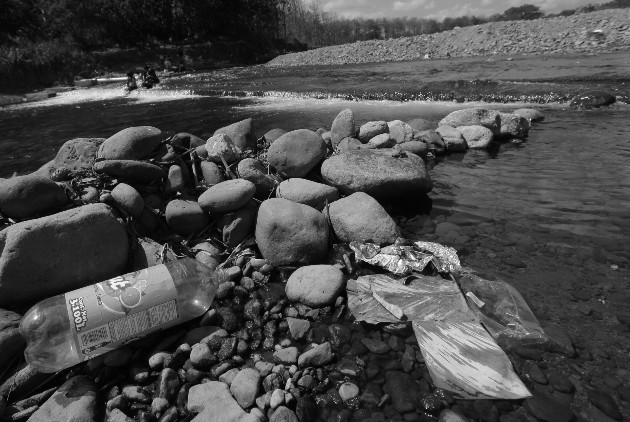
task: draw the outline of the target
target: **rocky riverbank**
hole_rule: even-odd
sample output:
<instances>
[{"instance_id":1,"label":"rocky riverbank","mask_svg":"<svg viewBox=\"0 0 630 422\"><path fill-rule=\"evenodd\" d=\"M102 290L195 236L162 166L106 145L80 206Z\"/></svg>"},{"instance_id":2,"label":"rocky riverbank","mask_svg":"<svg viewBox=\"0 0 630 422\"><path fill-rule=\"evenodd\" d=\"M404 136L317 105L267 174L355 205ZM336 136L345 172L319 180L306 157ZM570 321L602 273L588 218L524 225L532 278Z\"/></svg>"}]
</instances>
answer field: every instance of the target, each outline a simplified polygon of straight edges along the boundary
<instances>
[{"instance_id":1,"label":"rocky riverbank","mask_svg":"<svg viewBox=\"0 0 630 422\"><path fill-rule=\"evenodd\" d=\"M382 204L390 201L421 202L434 186L428 170L437 157L506 142L522 143L532 124L544 117L537 110L523 109L508 113L478 108L453 112L440 121L373 121L356 128L352 110L342 110L328 129L287 131L275 129L258 138L250 118L216 130L208 141L186 132L168 136L155 127L131 127L105 138L83 138L67 141L52 161L34 173L0 181L0 195L3 229L0 233L0 307L12 309L1 312L0 410L6 420L212 421L217 420L277 421L352 420L464 421L481 420L569 420L578 414L583 420L621 420L620 399L629 400L621 379L606 378L606 386L558 370L558 363L579 355L568 333L556 323L545 326L549 341L529 348L519 345L507 351L515 370L534 396L524 400L459 400L455 394L437 387L410 323L372 324L357 321L348 292L349 281L384 272L357 259L348 242L391 244L402 235L447 243L459 251L465 250L472 227L468 223L392 215ZM211 268L223 268L228 279L219 285L213 306L202 318L128 345L53 376L36 372L19 361L24 345L15 327L27 305L43 298L183 256L193 257ZM536 247L512 234L496 233L490 239L498 254L515 243ZM509 266L521 268L527 264L507 255ZM478 223L478 230L490 233L488 226Z\"/></svg>"},{"instance_id":2,"label":"rocky riverbank","mask_svg":"<svg viewBox=\"0 0 630 422\"><path fill-rule=\"evenodd\" d=\"M565 17L543 18L535 20L496 22L461 28L434 34L387 40L375 40L322 48L279 56L269 62L268 66L337 65L342 64L413 60L436 58L503 55L595 53L611 52L630 48L630 9L611 9Z\"/></svg>"}]
</instances>

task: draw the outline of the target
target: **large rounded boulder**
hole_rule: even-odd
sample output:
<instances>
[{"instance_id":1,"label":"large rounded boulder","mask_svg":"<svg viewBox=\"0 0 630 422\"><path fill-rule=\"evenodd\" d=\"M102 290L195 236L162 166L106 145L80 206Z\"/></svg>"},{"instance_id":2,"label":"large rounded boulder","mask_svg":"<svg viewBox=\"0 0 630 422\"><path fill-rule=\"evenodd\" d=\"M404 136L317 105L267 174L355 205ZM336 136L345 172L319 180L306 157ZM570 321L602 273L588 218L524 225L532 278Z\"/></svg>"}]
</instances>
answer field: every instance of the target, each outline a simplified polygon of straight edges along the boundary
<instances>
[{"instance_id":1,"label":"large rounded boulder","mask_svg":"<svg viewBox=\"0 0 630 422\"><path fill-rule=\"evenodd\" d=\"M349 243L354 241L375 243L379 245L393 243L401 234L399 228L389 214L374 198L363 192L358 192L334 202L327 208L334 233L342 242Z\"/></svg>"},{"instance_id":2,"label":"large rounded boulder","mask_svg":"<svg viewBox=\"0 0 630 422\"><path fill-rule=\"evenodd\" d=\"M357 192L364 192L378 199L411 197L418 194L423 194L432 190L432 184L423 159L412 153L370 150L358 150L330 157L322 163L321 173L325 182L335 187L343 194L347 195Z\"/></svg>"},{"instance_id":3,"label":"large rounded boulder","mask_svg":"<svg viewBox=\"0 0 630 422\"><path fill-rule=\"evenodd\" d=\"M325 206L326 202L331 203L339 199L339 191L334 187L305 179L297 178L293 178L280 183L275 194L279 198L283 198L298 203L308 205L320 210Z\"/></svg>"},{"instance_id":4,"label":"large rounded boulder","mask_svg":"<svg viewBox=\"0 0 630 422\"><path fill-rule=\"evenodd\" d=\"M110 206L100 203L74 208L46 217L26 221L9 226L0 233L0 307L17 306L72 290L122 274L127 262L129 247L126 227L118 220Z\"/></svg>"},{"instance_id":5,"label":"large rounded boulder","mask_svg":"<svg viewBox=\"0 0 630 422\"><path fill-rule=\"evenodd\" d=\"M453 127L477 125L483 126L491 130L495 134L499 134L501 127L501 120L498 111L477 107L477 108L464 109L455 111L449 114L439 122L439 126L449 126Z\"/></svg>"},{"instance_id":6,"label":"large rounded boulder","mask_svg":"<svg viewBox=\"0 0 630 422\"><path fill-rule=\"evenodd\" d=\"M137 183L142 184L148 184L154 181L162 179L166 176L166 172L159 166L147 162L132 160L104 160L94 164L93 168L95 172L107 174L115 178Z\"/></svg>"},{"instance_id":7,"label":"large rounded boulder","mask_svg":"<svg viewBox=\"0 0 630 422\"><path fill-rule=\"evenodd\" d=\"M105 140L100 146L98 156L101 158L115 160L133 160L150 158L152 154L156 151L163 139L162 133L159 129L149 126L142 126L138 127L130 127L120 131Z\"/></svg>"},{"instance_id":8,"label":"large rounded boulder","mask_svg":"<svg viewBox=\"0 0 630 422\"><path fill-rule=\"evenodd\" d=\"M291 274L286 284L285 291L288 299L294 302L301 303L311 307L321 307L333 304L345 287L346 281L343 273L336 267L329 265L311 265L299 268Z\"/></svg>"},{"instance_id":9,"label":"large rounded boulder","mask_svg":"<svg viewBox=\"0 0 630 422\"><path fill-rule=\"evenodd\" d=\"M184 199L174 199L167 204L165 211L165 217L168 224L175 233L185 236L198 233L210 224L210 216L199 206L198 202Z\"/></svg>"},{"instance_id":10,"label":"large rounded boulder","mask_svg":"<svg viewBox=\"0 0 630 422\"><path fill-rule=\"evenodd\" d=\"M197 200L202 209L209 213L222 213L237 210L249 202L254 196L256 189L252 182L242 179L226 180L207 189Z\"/></svg>"},{"instance_id":11,"label":"large rounded boulder","mask_svg":"<svg viewBox=\"0 0 630 422\"><path fill-rule=\"evenodd\" d=\"M500 136L507 136L519 138L523 138L527 136L530 128L530 122L525 118L521 116L516 114L506 113L499 113L501 121Z\"/></svg>"},{"instance_id":12,"label":"large rounded boulder","mask_svg":"<svg viewBox=\"0 0 630 422\"><path fill-rule=\"evenodd\" d=\"M9 217L18 219L31 217L40 214L52 212L68 202L68 197L64 189L51 180L38 174L32 174L32 175L18 176L0 182L0 209Z\"/></svg>"},{"instance_id":13,"label":"large rounded boulder","mask_svg":"<svg viewBox=\"0 0 630 422\"><path fill-rule=\"evenodd\" d=\"M270 165L274 167L280 174L287 178L296 177L302 177L309 173L315 166L325 158L327 151L326 142L316 133L306 129L299 129L287 133L283 135L270 145L267 156Z\"/></svg>"},{"instance_id":14,"label":"large rounded boulder","mask_svg":"<svg viewBox=\"0 0 630 422\"><path fill-rule=\"evenodd\" d=\"M322 260L326 256L328 249L329 232L328 223L323 214L310 206L296 203L280 198L273 198L262 202L258 212L255 234L258 247L264 258L268 260L273 266L277 266L301 264L311 264Z\"/></svg>"},{"instance_id":15,"label":"large rounded boulder","mask_svg":"<svg viewBox=\"0 0 630 422\"><path fill-rule=\"evenodd\" d=\"M228 126L217 129L214 133L214 135L224 134L229 136L236 147L243 151L248 151L246 150L255 151L256 149L256 140L253 127L253 120L250 118L234 123Z\"/></svg>"}]
</instances>

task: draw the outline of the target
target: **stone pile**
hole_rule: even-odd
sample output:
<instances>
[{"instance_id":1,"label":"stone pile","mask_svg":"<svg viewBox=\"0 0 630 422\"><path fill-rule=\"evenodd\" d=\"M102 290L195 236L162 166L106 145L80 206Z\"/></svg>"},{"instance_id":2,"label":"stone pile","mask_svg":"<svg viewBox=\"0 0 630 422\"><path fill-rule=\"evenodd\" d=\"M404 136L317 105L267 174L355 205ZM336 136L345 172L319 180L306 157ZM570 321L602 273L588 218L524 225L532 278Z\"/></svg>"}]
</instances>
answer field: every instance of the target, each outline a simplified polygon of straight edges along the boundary
<instances>
[{"instance_id":1,"label":"stone pile","mask_svg":"<svg viewBox=\"0 0 630 422\"><path fill-rule=\"evenodd\" d=\"M67 380L58 389L29 366L15 364L24 346L16 330L19 313L2 312L0 351L4 357L0 370L9 376L0 387L0 413L10 420L206 421L425 420L465 421L499 412L498 406L481 400L473 406L457 400L448 392L434 387L409 323L376 326L356 323L347 308L345 289L347 279L373 271L355 263L347 243L354 241L389 244L401 235L401 230L379 201L427 194L432 187L425 161L441 154L488 147L489 142L527 136L531 121L542 118L535 110L522 109L509 113L477 108L453 112L440 122L414 121L370 122L356 128L352 110L342 110L328 130L271 131L257 139L250 118L218 130L206 141L185 132L169 137L154 127L130 127L105 139L78 139L67 142L51 162L31 175L19 176L0 182L0 207L6 228L0 233L0 306L20 311L37 300L187 254L214 269L221 265L229 279L218 286L212 308L201 318L122 347L64 372ZM572 353L559 331L553 337L559 353ZM571 381L559 374L553 383L571 394ZM529 402L528 412L539 418L542 399ZM613 416L614 404L599 396L593 398ZM527 349L521 355L537 357L541 350ZM500 411L508 414L514 410L508 403Z\"/></svg>"}]
</instances>

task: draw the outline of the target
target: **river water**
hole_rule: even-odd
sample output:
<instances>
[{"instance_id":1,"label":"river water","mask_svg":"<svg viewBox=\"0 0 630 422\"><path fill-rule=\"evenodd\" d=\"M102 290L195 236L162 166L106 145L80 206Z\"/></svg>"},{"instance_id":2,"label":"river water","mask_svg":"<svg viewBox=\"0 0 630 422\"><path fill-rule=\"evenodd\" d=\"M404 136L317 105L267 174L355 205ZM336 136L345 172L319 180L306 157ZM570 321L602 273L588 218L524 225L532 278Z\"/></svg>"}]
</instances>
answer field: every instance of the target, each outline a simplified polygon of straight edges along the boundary
<instances>
[{"instance_id":1,"label":"river water","mask_svg":"<svg viewBox=\"0 0 630 422\"><path fill-rule=\"evenodd\" d=\"M464 263L508 279L522 292L543 324L558 322L585 349L595 357L591 363L579 363L584 382L609 390L601 381L606 373L615 374L616 362L626 362L630 345L614 315L626 312L630 294L630 140L630 105L620 103L596 110L575 110L568 107L568 99L586 89L600 89L617 95L630 93L630 53L600 56L516 57L512 60L499 57L281 69L263 67L239 68L167 78L156 88L123 95L121 84L69 91L44 101L0 108L0 177L29 173L53 158L62 143L76 137L107 137L129 126L152 125L169 134L186 131L207 139L217 128L252 116L258 136L273 128L291 129L329 127L341 109L352 108L357 126L371 120L440 119L452 111L474 105L507 110L528 106L537 107L545 116L544 122L534 123L528 138L522 142L506 142L488 151L469 150L466 154L453 154L428 164L435 189L429 194L430 202L417 206L417 198L406 198L391 211L407 235L454 245L461 254ZM630 381L630 372L619 375L626 386Z\"/></svg>"}]
</instances>

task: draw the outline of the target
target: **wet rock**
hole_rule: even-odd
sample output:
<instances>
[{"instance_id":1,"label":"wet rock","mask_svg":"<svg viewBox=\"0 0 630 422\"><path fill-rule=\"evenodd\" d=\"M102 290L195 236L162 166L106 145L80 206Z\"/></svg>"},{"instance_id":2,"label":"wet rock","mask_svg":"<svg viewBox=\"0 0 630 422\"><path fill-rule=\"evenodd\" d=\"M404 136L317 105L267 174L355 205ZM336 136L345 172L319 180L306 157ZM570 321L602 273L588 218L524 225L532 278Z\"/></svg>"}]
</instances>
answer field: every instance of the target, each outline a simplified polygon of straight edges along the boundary
<instances>
[{"instance_id":1,"label":"wet rock","mask_svg":"<svg viewBox=\"0 0 630 422\"><path fill-rule=\"evenodd\" d=\"M356 192L364 192L377 199L403 197L408 197L429 192L432 188L432 183L422 158L410 153L395 157L390 154L373 150L358 150L330 157L322 165L321 171L323 179L329 184L336 187L342 194L349 195Z\"/></svg>"},{"instance_id":2,"label":"wet rock","mask_svg":"<svg viewBox=\"0 0 630 422\"><path fill-rule=\"evenodd\" d=\"M155 394L155 397L167 399L170 402L175 398L178 392L181 385L178 375L176 371L170 368L163 368L158 378Z\"/></svg>"},{"instance_id":3,"label":"wet rock","mask_svg":"<svg viewBox=\"0 0 630 422\"><path fill-rule=\"evenodd\" d=\"M139 218L144 210L144 201L143 199L136 189L124 183L120 183L112 190L111 194L114 200L119 207L128 214L135 218Z\"/></svg>"},{"instance_id":4,"label":"wet rock","mask_svg":"<svg viewBox=\"0 0 630 422\"><path fill-rule=\"evenodd\" d=\"M158 181L166 176L165 171L159 166L146 162L131 160L104 160L94 164L93 168L96 173L103 173L118 179L122 179L131 183L148 184L154 181Z\"/></svg>"},{"instance_id":5,"label":"wet rock","mask_svg":"<svg viewBox=\"0 0 630 422\"><path fill-rule=\"evenodd\" d=\"M124 346L113 350L103 355L103 362L105 366L110 367L118 368L126 365L130 362L133 354L133 350L128 346Z\"/></svg>"},{"instance_id":6,"label":"wet rock","mask_svg":"<svg viewBox=\"0 0 630 422\"><path fill-rule=\"evenodd\" d=\"M198 343L193 346L191 351L190 358L191 363L194 368L204 371L209 371L218 361L218 359L206 344L202 343Z\"/></svg>"},{"instance_id":7,"label":"wet rock","mask_svg":"<svg viewBox=\"0 0 630 422\"><path fill-rule=\"evenodd\" d=\"M323 214L309 206L295 203L282 198L273 198L263 202L259 208L255 231L257 244L264 258L268 260L271 265L278 266L296 264L308 264L320 261L324 258L328 250L329 229L327 221Z\"/></svg>"},{"instance_id":8,"label":"wet rock","mask_svg":"<svg viewBox=\"0 0 630 422\"><path fill-rule=\"evenodd\" d=\"M245 158L239 162L237 169L240 178L247 180L253 183L256 186L255 197L259 199L268 199L271 193L277 184L277 180L269 174L268 170L263 165L261 162L253 158Z\"/></svg>"},{"instance_id":9,"label":"wet rock","mask_svg":"<svg viewBox=\"0 0 630 422\"><path fill-rule=\"evenodd\" d=\"M271 409L275 409L281 405L284 404L285 395L284 391L280 389L277 389L273 391L273 392L270 399L269 406Z\"/></svg>"},{"instance_id":10,"label":"wet rock","mask_svg":"<svg viewBox=\"0 0 630 422\"><path fill-rule=\"evenodd\" d=\"M421 132L417 134L417 140L421 141L426 143L429 149L437 155L443 155L446 151L446 146L441 136L434 130L427 130Z\"/></svg>"},{"instance_id":11,"label":"wet rock","mask_svg":"<svg viewBox=\"0 0 630 422\"><path fill-rule=\"evenodd\" d=\"M25 339L20 335L19 328L19 324L21 319L21 315L4 309L0 309L0 356L2 356L2 361L0 364L0 372L4 371L6 367L12 364L14 357L21 353L25 346Z\"/></svg>"},{"instance_id":12,"label":"wet rock","mask_svg":"<svg viewBox=\"0 0 630 422\"><path fill-rule=\"evenodd\" d=\"M387 344L382 341L369 338L364 338L360 340L370 352L376 354L385 354L389 352L391 348Z\"/></svg>"},{"instance_id":13,"label":"wet rock","mask_svg":"<svg viewBox=\"0 0 630 422\"><path fill-rule=\"evenodd\" d=\"M286 294L288 299L294 302L302 303L312 307L320 307L333 304L339 294L345 287L346 282L344 274L337 268L329 265L312 265L299 268L289 277L286 286Z\"/></svg>"},{"instance_id":14,"label":"wet rock","mask_svg":"<svg viewBox=\"0 0 630 422\"><path fill-rule=\"evenodd\" d=\"M573 108L584 109L588 109L597 108L615 103L616 97L606 92L596 91L589 91L577 95L572 99L569 105Z\"/></svg>"},{"instance_id":15,"label":"wet rock","mask_svg":"<svg viewBox=\"0 0 630 422\"><path fill-rule=\"evenodd\" d=\"M312 422L316 420L318 416L318 410L319 410L310 395L304 395L297 400L296 410L295 412L300 422Z\"/></svg>"},{"instance_id":16,"label":"wet rock","mask_svg":"<svg viewBox=\"0 0 630 422\"><path fill-rule=\"evenodd\" d=\"M387 122L383 121L370 121L360 126L359 130L357 134L357 138L363 143L367 143L371 139L378 135L382 134L389 133L389 128Z\"/></svg>"},{"instance_id":17,"label":"wet rock","mask_svg":"<svg viewBox=\"0 0 630 422\"><path fill-rule=\"evenodd\" d=\"M456 128L460 126L467 126L478 125L483 126L491 130L494 134L498 134L500 132L501 124L498 111L481 108L471 108L452 112L439 122L439 126L447 125Z\"/></svg>"},{"instance_id":18,"label":"wet rock","mask_svg":"<svg viewBox=\"0 0 630 422\"><path fill-rule=\"evenodd\" d=\"M326 144L322 138L314 132L306 129L299 129L285 134L276 140L269 148L267 155L269 163L274 168L283 176L288 178L305 176L318 164L325 158L327 150Z\"/></svg>"},{"instance_id":19,"label":"wet rock","mask_svg":"<svg viewBox=\"0 0 630 422\"><path fill-rule=\"evenodd\" d=\"M458 412L451 409L445 409L443 410L442 410L439 416L439 422L469 422L469 419L464 416Z\"/></svg>"},{"instance_id":20,"label":"wet rock","mask_svg":"<svg viewBox=\"0 0 630 422\"><path fill-rule=\"evenodd\" d=\"M167 205L165 211L166 220L170 228L176 233L185 236L198 233L210 224L210 217L207 213L203 211L199 204L195 201L180 199L173 199Z\"/></svg>"},{"instance_id":21,"label":"wet rock","mask_svg":"<svg viewBox=\"0 0 630 422\"><path fill-rule=\"evenodd\" d=\"M462 134L459 130L447 125L441 125L435 130L442 138L444 142L446 147L446 151L450 153L461 152L465 152L468 147L467 143Z\"/></svg>"},{"instance_id":22,"label":"wet rock","mask_svg":"<svg viewBox=\"0 0 630 422\"><path fill-rule=\"evenodd\" d=\"M493 134L491 130L485 127L476 125L478 126L461 126L457 128L464 138L469 148L474 149L486 149L491 143L493 138Z\"/></svg>"},{"instance_id":23,"label":"wet rock","mask_svg":"<svg viewBox=\"0 0 630 422\"><path fill-rule=\"evenodd\" d=\"M557 372L551 372L547 377L549 383L554 389L563 393L571 394L575 389L575 388L572 382L565 376L561 373Z\"/></svg>"},{"instance_id":24,"label":"wet rock","mask_svg":"<svg viewBox=\"0 0 630 422\"><path fill-rule=\"evenodd\" d=\"M189 390L187 406L188 411L198 415L192 420L195 422L215 422L228 421L251 422L259 422L255 416L247 414L232 396L226 384L216 381L209 381L209 382L193 386Z\"/></svg>"},{"instance_id":25,"label":"wet rock","mask_svg":"<svg viewBox=\"0 0 630 422\"><path fill-rule=\"evenodd\" d=\"M355 126L355 122L353 113L351 109L343 109L335 118L331 126L331 139L332 145L335 149L339 143L343 138L355 136L356 130Z\"/></svg>"},{"instance_id":26,"label":"wet rock","mask_svg":"<svg viewBox=\"0 0 630 422\"><path fill-rule=\"evenodd\" d=\"M217 228L221 233L223 243L229 247L236 247L252 233L255 226L257 211L258 210L256 202L251 201L243 207L233 212L223 214L217 218Z\"/></svg>"},{"instance_id":27,"label":"wet rock","mask_svg":"<svg viewBox=\"0 0 630 422\"><path fill-rule=\"evenodd\" d=\"M535 109L527 108L522 108L520 109L514 110L513 113L514 114L518 115L530 121L531 122L535 122L544 120L544 115L539 111Z\"/></svg>"},{"instance_id":28,"label":"wet rock","mask_svg":"<svg viewBox=\"0 0 630 422\"><path fill-rule=\"evenodd\" d=\"M200 161L200 167L204 181L210 187L225 181L226 179L224 175L220 169L218 165L213 162L209 161Z\"/></svg>"},{"instance_id":29,"label":"wet rock","mask_svg":"<svg viewBox=\"0 0 630 422\"><path fill-rule=\"evenodd\" d=\"M587 395L588 401L607 416L616 420L620 422L623 418L619 407L613 398L607 393L603 391L599 390L588 390Z\"/></svg>"},{"instance_id":30,"label":"wet rock","mask_svg":"<svg viewBox=\"0 0 630 422\"><path fill-rule=\"evenodd\" d=\"M238 319L236 315L233 310L228 307L222 307L217 309L219 316L219 326L228 332L236 331L239 327Z\"/></svg>"},{"instance_id":31,"label":"wet rock","mask_svg":"<svg viewBox=\"0 0 630 422\"><path fill-rule=\"evenodd\" d=\"M198 202L202 209L209 213L223 213L237 210L249 202L253 197L256 189L253 183L247 180L241 179L234 179L220 183L209 188L198 198Z\"/></svg>"},{"instance_id":32,"label":"wet rock","mask_svg":"<svg viewBox=\"0 0 630 422\"><path fill-rule=\"evenodd\" d=\"M225 134L231 139L235 146L239 148L242 151L256 151L256 139L254 134L253 119L248 118L225 127L219 128L214 132L214 136L221 134Z\"/></svg>"},{"instance_id":33,"label":"wet rock","mask_svg":"<svg viewBox=\"0 0 630 422\"><path fill-rule=\"evenodd\" d=\"M223 164L223 159L229 164L236 162L240 157L242 151L237 147L235 145L230 137L225 134L217 134L208 139L205 146L208 158L211 161L218 164Z\"/></svg>"},{"instance_id":34,"label":"wet rock","mask_svg":"<svg viewBox=\"0 0 630 422\"><path fill-rule=\"evenodd\" d=\"M105 140L105 138L77 138L65 142L58 151L52 164L56 168L65 168L74 171L91 169L96 159L99 147Z\"/></svg>"},{"instance_id":35,"label":"wet rock","mask_svg":"<svg viewBox=\"0 0 630 422\"><path fill-rule=\"evenodd\" d=\"M396 411L403 413L414 411L418 404L419 396L419 388L414 379L409 375L402 372L390 371L385 374L386 383L385 384L385 389L391 397L393 406Z\"/></svg>"},{"instance_id":36,"label":"wet rock","mask_svg":"<svg viewBox=\"0 0 630 422\"><path fill-rule=\"evenodd\" d=\"M230 391L241 407L245 409L253 406L259 391L260 385L260 374L255 369L249 368L245 368L238 373L232 382L230 387Z\"/></svg>"},{"instance_id":37,"label":"wet rock","mask_svg":"<svg viewBox=\"0 0 630 422\"><path fill-rule=\"evenodd\" d=\"M288 408L284 406L278 407L269 420L269 422L300 422L294 412Z\"/></svg>"},{"instance_id":38,"label":"wet rock","mask_svg":"<svg viewBox=\"0 0 630 422\"><path fill-rule=\"evenodd\" d=\"M101 145L98 152L98 157L110 160L140 160L150 158L151 156L161 143L163 136L162 132L157 128L149 126L142 126L138 127L130 127L118 132L105 140Z\"/></svg>"},{"instance_id":39,"label":"wet rock","mask_svg":"<svg viewBox=\"0 0 630 422\"><path fill-rule=\"evenodd\" d=\"M46 217L27 221L10 226L0 232L0 243L2 250L0 261L0 307L12 306L48 297L107 279L124 273L129 248L126 229L118 220L110 207L104 204L89 204Z\"/></svg>"},{"instance_id":40,"label":"wet rock","mask_svg":"<svg viewBox=\"0 0 630 422\"><path fill-rule=\"evenodd\" d=\"M501 123L500 136L507 136L519 138L523 138L527 136L530 126L529 121L523 117L515 114L503 113L499 113Z\"/></svg>"},{"instance_id":41,"label":"wet rock","mask_svg":"<svg viewBox=\"0 0 630 422\"><path fill-rule=\"evenodd\" d=\"M63 188L51 180L36 174L34 175L17 176L0 182L0 209L9 217L18 219L32 217L39 214L43 214L52 212L68 202L68 197Z\"/></svg>"},{"instance_id":42,"label":"wet rock","mask_svg":"<svg viewBox=\"0 0 630 422\"><path fill-rule=\"evenodd\" d=\"M534 395L534 397L528 399L523 403L523 407L527 410L527 412L539 420L545 422L567 422L572 420L572 413L570 409L560 403L542 395Z\"/></svg>"},{"instance_id":43,"label":"wet rock","mask_svg":"<svg viewBox=\"0 0 630 422\"><path fill-rule=\"evenodd\" d=\"M217 353L217 356L220 361L223 361L230 358L235 354L237 349L238 341L235 337L227 337L222 342L221 347Z\"/></svg>"},{"instance_id":44,"label":"wet rock","mask_svg":"<svg viewBox=\"0 0 630 422\"><path fill-rule=\"evenodd\" d=\"M292 178L279 184L276 192L276 196L294 202L307 205L319 210L323 209L326 202L331 203L339 199L339 191L334 187L304 179L298 178Z\"/></svg>"},{"instance_id":45,"label":"wet rock","mask_svg":"<svg viewBox=\"0 0 630 422\"><path fill-rule=\"evenodd\" d=\"M393 243L401 234L400 230L394 221L384 208L373 198L364 192L357 192L351 195L334 202L330 205L328 210L330 219L334 232L341 241L348 243L355 241L362 242L371 242L379 245Z\"/></svg>"},{"instance_id":46,"label":"wet rock","mask_svg":"<svg viewBox=\"0 0 630 422\"><path fill-rule=\"evenodd\" d=\"M548 346L550 350L557 353L561 353L569 357L575 357L576 355L572 340L568 334L563 328L556 324L552 324L543 328L549 339Z\"/></svg>"},{"instance_id":47,"label":"wet rock","mask_svg":"<svg viewBox=\"0 0 630 422\"><path fill-rule=\"evenodd\" d=\"M611 422L616 420L608 416L598 409L593 407L585 407L580 410L577 416L579 422Z\"/></svg>"},{"instance_id":48,"label":"wet rock","mask_svg":"<svg viewBox=\"0 0 630 422\"><path fill-rule=\"evenodd\" d=\"M325 365L332 361L334 356L332 352L331 346L329 342L322 343L324 344L317 345L301 354L298 359L298 367L302 368L306 367L313 366L317 367Z\"/></svg>"},{"instance_id":49,"label":"wet rock","mask_svg":"<svg viewBox=\"0 0 630 422\"><path fill-rule=\"evenodd\" d=\"M98 391L93 381L84 376L75 376L64 383L28 420L32 422L71 421L92 421L97 420L99 402L97 402Z\"/></svg>"},{"instance_id":50,"label":"wet rock","mask_svg":"<svg viewBox=\"0 0 630 422\"><path fill-rule=\"evenodd\" d=\"M300 319L288 317L286 318L291 336L294 340L300 340L304 338L304 337L310 329L311 325L309 321L307 320Z\"/></svg>"},{"instance_id":51,"label":"wet rock","mask_svg":"<svg viewBox=\"0 0 630 422\"><path fill-rule=\"evenodd\" d=\"M409 152L419 156L426 160L429 150L428 144L423 141L417 140L406 142L400 145L401 150Z\"/></svg>"}]
</instances>

